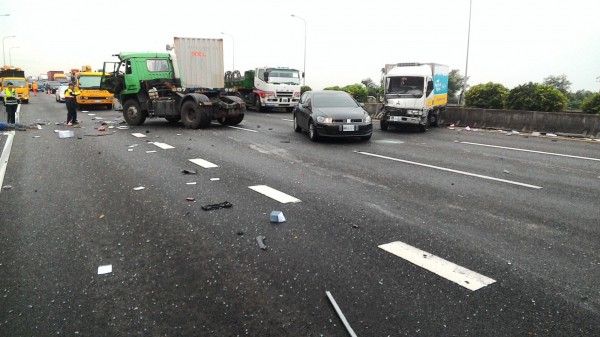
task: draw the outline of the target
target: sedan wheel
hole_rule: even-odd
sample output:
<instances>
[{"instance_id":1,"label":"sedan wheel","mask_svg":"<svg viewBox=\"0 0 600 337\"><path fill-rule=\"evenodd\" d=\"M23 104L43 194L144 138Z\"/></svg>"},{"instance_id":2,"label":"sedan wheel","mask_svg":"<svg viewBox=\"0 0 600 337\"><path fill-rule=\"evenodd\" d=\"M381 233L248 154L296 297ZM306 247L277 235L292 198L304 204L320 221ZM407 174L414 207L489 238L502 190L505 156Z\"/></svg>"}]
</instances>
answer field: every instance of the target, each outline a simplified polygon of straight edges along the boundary
<instances>
[{"instance_id":1,"label":"sedan wheel","mask_svg":"<svg viewBox=\"0 0 600 337\"><path fill-rule=\"evenodd\" d=\"M309 139L312 141L317 141L319 138L318 131L317 133L316 127L313 122L310 122L309 125Z\"/></svg>"},{"instance_id":2,"label":"sedan wheel","mask_svg":"<svg viewBox=\"0 0 600 337\"><path fill-rule=\"evenodd\" d=\"M293 122L294 131L297 132L301 132L302 130L302 129L298 124L297 117L298 116L294 115Z\"/></svg>"}]
</instances>

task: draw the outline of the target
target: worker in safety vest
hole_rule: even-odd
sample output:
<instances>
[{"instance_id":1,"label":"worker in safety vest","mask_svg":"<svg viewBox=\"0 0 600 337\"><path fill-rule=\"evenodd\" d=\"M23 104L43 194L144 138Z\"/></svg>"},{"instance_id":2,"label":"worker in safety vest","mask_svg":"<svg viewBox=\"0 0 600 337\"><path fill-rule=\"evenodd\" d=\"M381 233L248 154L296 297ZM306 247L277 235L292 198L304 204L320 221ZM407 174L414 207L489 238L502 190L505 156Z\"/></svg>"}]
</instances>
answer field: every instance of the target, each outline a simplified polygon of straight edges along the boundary
<instances>
[{"instance_id":1,"label":"worker in safety vest","mask_svg":"<svg viewBox=\"0 0 600 337\"><path fill-rule=\"evenodd\" d=\"M74 84L70 83L67 90L65 92L65 101L68 112L67 115L67 126L76 125L80 123L77 119L77 105L76 98L81 92L74 90Z\"/></svg>"},{"instance_id":2,"label":"worker in safety vest","mask_svg":"<svg viewBox=\"0 0 600 337\"><path fill-rule=\"evenodd\" d=\"M34 96L37 96L38 88L38 84L37 82L33 82L32 85L32 89L34 93Z\"/></svg>"},{"instance_id":3,"label":"worker in safety vest","mask_svg":"<svg viewBox=\"0 0 600 337\"><path fill-rule=\"evenodd\" d=\"M1 91L0 95L3 97L6 108L7 116L7 124L15 124L15 119L16 113L18 106L18 97L13 87L12 82L8 82L5 89Z\"/></svg>"}]
</instances>

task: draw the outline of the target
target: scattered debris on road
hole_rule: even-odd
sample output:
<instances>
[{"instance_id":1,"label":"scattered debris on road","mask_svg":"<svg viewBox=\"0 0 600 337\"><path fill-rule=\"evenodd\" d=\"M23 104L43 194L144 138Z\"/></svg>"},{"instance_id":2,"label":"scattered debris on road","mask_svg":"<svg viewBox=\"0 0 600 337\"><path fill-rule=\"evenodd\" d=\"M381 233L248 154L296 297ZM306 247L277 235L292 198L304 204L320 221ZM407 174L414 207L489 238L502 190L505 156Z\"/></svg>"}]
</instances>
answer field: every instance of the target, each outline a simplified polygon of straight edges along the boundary
<instances>
[{"instance_id":1,"label":"scattered debris on road","mask_svg":"<svg viewBox=\"0 0 600 337\"><path fill-rule=\"evenodd\" d=\"M270 221L276 223L281 223L286 221L286 220L282 212L280 211L272 211L270 215Z\"/></svg>"},{"instance_id":2,"label":"scattered debris on road","mask_svg":"<svg viewBox=\"0 0 600 337\"><path fill-rule=\"evenodd\" d=\"M266 250L267 248L266 243L265 245L264 240L267 238L264 236L260 235L256 237L256 239L260 248L263 250Z\"/></svg>"},{"instance_id":3,"label":"scattered debris on road","mask_svg":"<svg viewBox=\"0 0 600 337\"><path fill-rule=\"evenodd\" d=\"M229 208L233 206L230 202L226 201L225 201L221 203L220 203L205 205L201 206L202 209L207 211L209 210L213 210L223 208Z\"/></svg>"}]
</instances>

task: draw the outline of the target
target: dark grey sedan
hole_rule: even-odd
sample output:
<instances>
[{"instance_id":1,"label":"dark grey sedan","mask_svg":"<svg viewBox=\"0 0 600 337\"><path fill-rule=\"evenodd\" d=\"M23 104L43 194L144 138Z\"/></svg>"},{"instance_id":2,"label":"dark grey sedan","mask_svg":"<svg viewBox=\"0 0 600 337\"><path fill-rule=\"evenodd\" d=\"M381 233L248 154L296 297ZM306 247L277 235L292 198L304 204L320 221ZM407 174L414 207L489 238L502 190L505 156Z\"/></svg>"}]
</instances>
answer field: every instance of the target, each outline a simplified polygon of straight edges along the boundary
<instances>
[{"instance_id":1,"label":"dark grey sedan","mask_svg":"<svg viewBox=\"0 0 600 337\"><path fill-rule=\"evenodd\" d=\"M370 140L373 128L371 118L361 105L354 100L348 93L341 91L324 90L322 91L308 91L303 93L298 104L293 111L294 129L297 133L303 130L308 130L309 137L312 141L316 141L321 137L358 137L363 140Z\"/></svg>"}]
</instances>

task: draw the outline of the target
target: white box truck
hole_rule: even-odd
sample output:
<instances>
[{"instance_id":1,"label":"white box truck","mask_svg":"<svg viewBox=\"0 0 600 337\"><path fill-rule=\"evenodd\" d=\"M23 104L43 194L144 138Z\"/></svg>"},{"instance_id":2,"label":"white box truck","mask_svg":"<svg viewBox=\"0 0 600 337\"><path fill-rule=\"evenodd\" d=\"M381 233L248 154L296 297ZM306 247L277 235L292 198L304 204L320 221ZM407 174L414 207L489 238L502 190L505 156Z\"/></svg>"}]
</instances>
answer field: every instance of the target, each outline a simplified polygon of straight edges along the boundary
<instances>
[{"instance_id":1,"label":"white box truck","mask_svg":"<svg viewBox=\"0 0 600 337\"><path fill-rule=\"evenodd\" d=\"M439 126L440 112L445 110L447 103L449 66L433 63L412 63L386 64L382 71L382 82L384 86L382 112L380 119L381 130L388 130L388 126L401 125L418 125L420 132L425 132L428 125Z\"/></svg>"}]
</instances>

